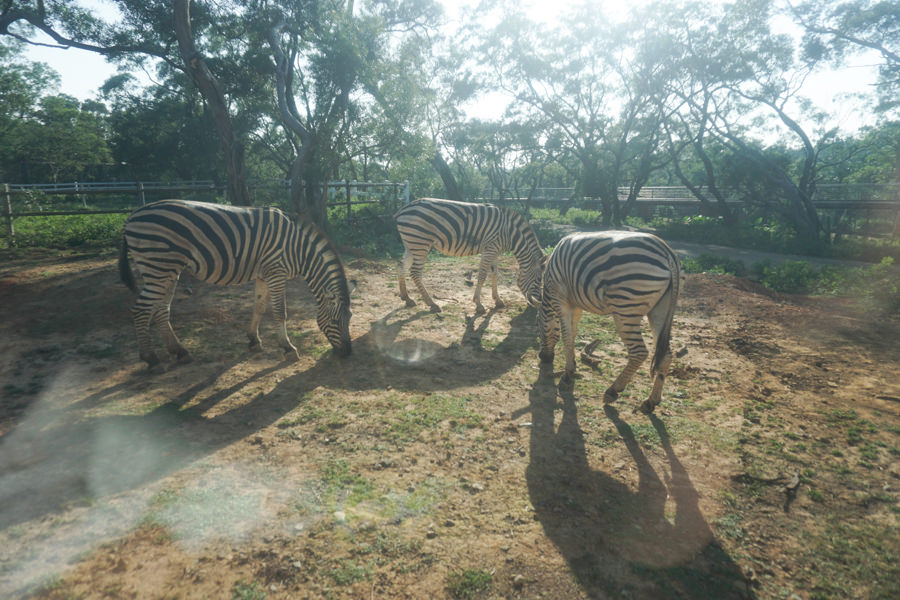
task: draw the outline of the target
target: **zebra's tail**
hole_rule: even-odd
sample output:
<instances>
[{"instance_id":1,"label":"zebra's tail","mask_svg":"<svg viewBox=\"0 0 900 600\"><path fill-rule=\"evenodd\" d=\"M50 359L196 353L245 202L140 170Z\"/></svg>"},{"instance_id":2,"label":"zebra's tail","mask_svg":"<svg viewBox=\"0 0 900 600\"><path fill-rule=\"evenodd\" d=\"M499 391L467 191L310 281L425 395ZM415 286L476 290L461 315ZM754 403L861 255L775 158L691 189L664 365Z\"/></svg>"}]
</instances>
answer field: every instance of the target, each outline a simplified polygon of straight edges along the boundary
<instances>
[{"instance_id":1,"label":"zebra's tail","mask_svg":"<svg viewBox=\"0 0 900 600\"><path fill-rule=\"evenodd\" d=\"M667 300L668 304L666 312L665 321L655 345L654 353L651 364L651 373L655 374L669 351L674 314L679 293L682 274L679 260L673 251L669 250L670 254L670 269L672 273L666 294L663 297L663 301Z\"/></svg>"},{"instance_id":2,"label":"zebra's tail","mask_svg":"<svg viewBox=\"0 0 900 600\"><path fill-rule=\"evenodd\" d=\"M123 233L120 245L119 260L118 262L120 278L123 283L131 290L136 293L138 291L134 276L128 257L128 247L124 232Z\"/></svg>"}]
</instances>

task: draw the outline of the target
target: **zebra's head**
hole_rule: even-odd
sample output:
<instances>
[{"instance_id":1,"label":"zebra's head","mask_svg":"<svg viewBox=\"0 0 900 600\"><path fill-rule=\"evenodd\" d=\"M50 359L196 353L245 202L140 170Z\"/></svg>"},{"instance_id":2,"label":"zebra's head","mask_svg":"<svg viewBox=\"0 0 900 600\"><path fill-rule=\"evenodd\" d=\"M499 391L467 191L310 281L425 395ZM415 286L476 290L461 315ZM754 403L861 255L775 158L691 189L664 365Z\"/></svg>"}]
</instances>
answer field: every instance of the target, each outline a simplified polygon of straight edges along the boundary
<instances>
[{"instance_id":1,"label":"zebra's head","mask_svg":"<svg viewBox=\"0 0 900 600\"><path fill-rule=\"evenodd\" d=\"M350 355L352 350L349 326L351 316L350 303L350 294L355 287L355 281L350 281L347 292L327 290L319 300L317 314L317 322L320 329L331 344L336 354L343 357Z\"/></svg>"},{"instance_id":2,"label":"zebra's head","mask_svg":"<svg viewBox=\"0 0 900 600\"><path fill-rule=\"evenodd\" d=\"M542 253L539 258L535 257L526 264L520 266L517 278L517 285L525 297L529 305L536 307L540 306L542 294L542 279L544 266L546 262L546 257Z\"/></svg>"}]
</instances>

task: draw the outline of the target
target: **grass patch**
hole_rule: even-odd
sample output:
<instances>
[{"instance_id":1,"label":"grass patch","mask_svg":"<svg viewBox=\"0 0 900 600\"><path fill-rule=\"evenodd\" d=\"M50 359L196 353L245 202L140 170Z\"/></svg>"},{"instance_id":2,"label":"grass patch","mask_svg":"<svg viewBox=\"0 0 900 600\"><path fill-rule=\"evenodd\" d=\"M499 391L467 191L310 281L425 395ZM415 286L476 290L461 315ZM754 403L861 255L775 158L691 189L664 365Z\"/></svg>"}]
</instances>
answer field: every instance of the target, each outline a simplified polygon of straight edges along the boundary
<instances>
[{"instance_id":1,"label":"grass patch","mask_svg":"<svg viewBox=\"0 0 900 600\"><path fill-rule=\"evenodd\" d=\"M493 582L493 576L491 572L481 569L465 569L465 570L453 572L448 576L447 583L447 590L454 598L465 600L473 599L489 591Z\"/></svg>"},{"instance_id":2,"label":"grass patch","mask_svg":"<svg viewBox=\"0 0 900 600\"><path fill-rule=\"evenodd\" d=\"M823 529L817 533L809 532L804 535L803 554L801 559L805 565L804 575L809 591L809 597L818 600L837 598L863 598L886 600L900 597L900 561L898 555L897 541L900 537L900 528L889 523L878 524L845 519L835 516L828 521Z\"/></svg>"},{"instance_id":3,"label":"grass patch","mask_svg":"<svg viewBox=\"0 0 900 600\"><path fill-rule=\"evenodd\" d=\"M344 586L370 579L373 575L374 571L372 564L361 564L349 559L340 559L336 567L330 569L328 573L330 578L338 585Z\"/></svg>"},{"instance_id":4,"label":"grass patch","mask_svg":"<svg viewBox=\"0 0 900 600\"><path fill-rule=\"evenodd\" d=\"M483 416L472 411L469 405L476 399L469 396L460 397L441 394L430 394L411 400L407 398L394 398L390 400L393 414L382 417L383 430L381 435L399 446L403 446L415 440L426 430L435 430L445 426L449 432L460 433L468 429L481 427L484 421Z\"/></svg>"},{"instance_id":5,"label":"grass patch","mask_svg":"<svg viewBox=\"0 0 900 600\"><path fill-rule=\"evenodd\" d=\"M232 600L264 600L267 596L266 592L258 582L251 582L239 581L232 587Z\"/></svg>"}]
</instances>

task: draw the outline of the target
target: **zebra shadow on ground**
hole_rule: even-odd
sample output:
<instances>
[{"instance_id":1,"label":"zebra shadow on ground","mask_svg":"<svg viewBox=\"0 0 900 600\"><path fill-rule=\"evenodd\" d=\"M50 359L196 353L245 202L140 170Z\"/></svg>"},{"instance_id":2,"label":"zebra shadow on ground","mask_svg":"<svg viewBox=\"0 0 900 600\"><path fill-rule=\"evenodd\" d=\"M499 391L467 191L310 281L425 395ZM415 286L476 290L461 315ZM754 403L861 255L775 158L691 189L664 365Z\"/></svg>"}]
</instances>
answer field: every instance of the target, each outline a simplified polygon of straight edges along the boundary
<instances>
[{"instance_id":1,"label":"zebra shadow on ground","mask_svg":"<svg viewBox=\"0 0 900 600\"><path fill-rule=\"evenodd\" d=\"M404 326L423 318L428 312L395 320L395 312L373 323L367 333L354 340L354 354L342 359L329 350L307 369L297 370L285 361L272 364L223 386L220 378L247 357L215 364L178 367L166 376L174 379L187 372L197 379L167 401L143 414L95 415L103 404L147 386L153 377L140 372L130 381L116 384L77 398L79 387L73 383L65 393L77 396L71 401L55 394L41 402L0 441L0 530L71 507L147 486L205 457L272 424L302 404L307 393L320 386L338 390L405 389L418 390L450 389L497 377L517 363L533 341L534 310L530 309L512 317L509 334L490 351L480 348L480 339L491 318L467 319L463 339L446 347L435 343L431 356L412 365L382 352L386 340L395 339ZM207 411L265 382L273 375L284 377L268 391L213 416L204 416Z\"/></svg>"},{"instance_id":2,"label":"zebra shadow on ground","mask_svg":"<svg viewBox=\"0 0 900 600\"><path fill-rule=\"evenodd\" d=\"M663 481L646 457L631 428L612 406L605 406L605 413L617 430L637 469L639 481L636 491L620 480L590 466L586 458L584 434L579 426L575 398L570 390L558 389L548 368L544 368L529 394L532 425L529 465L526 472L527 485L537 520L565 558L578 582L590 597L605 597L703 599L749 598L753 594L739 568L718 543L698 507L698 496L685 469L673 450L665 425L655 416L649 417L660 437L670 472ZM666 514L667 497L674 502L674 517ZM554 412L561 408L563 412L558 429L554 424ZM558 404L557 391L563 404Z\"/></svg>"},{"instance_id":3,"label":"zebra shadow on ground","mask_svg":"<svg viewBox=\"0 0 900 600\"><path fill-rule=\"evenodd\" d=\"M303 376L322 377L321 383L341 389L358 390L377 389L389 385L396 389L419 391L447 390L492 380L501 376L519 363L530 348L536 347L535 309L528 307L511 317L504 338L487 340L486 336L498 311L493 310L480 317L464 317L464 327L452 328L445 322L436 327L433 336L428 333L428 320L449 319L423 310L405 316L406 309L398 309L371 323L369 331L353 340L353 355L348 361L352 366L349 372L339 374L313 371ZM453 331L448 338L447 328Z\"/></svg>"}]
</instances>

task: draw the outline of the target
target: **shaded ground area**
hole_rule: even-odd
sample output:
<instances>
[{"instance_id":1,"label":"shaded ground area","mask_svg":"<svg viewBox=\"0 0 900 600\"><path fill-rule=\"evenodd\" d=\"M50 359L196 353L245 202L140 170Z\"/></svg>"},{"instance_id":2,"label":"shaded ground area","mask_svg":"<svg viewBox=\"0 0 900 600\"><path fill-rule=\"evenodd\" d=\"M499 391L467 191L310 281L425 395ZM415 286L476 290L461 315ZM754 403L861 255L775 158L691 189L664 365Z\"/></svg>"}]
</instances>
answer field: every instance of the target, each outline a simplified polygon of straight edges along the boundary
<instances>
[{"instance_id":1,"label":"shaded ground area","mask_svg":"<svg viewBox=\"0 0 900 600\"><path fill-rule=\"evenodd\" d=\"M152 377L139 362L129 313L130 293L118 283L112 255L60 257L48 252L5 261L0 269L0 356L0 596L54 598L366 598L893 598L900 595L898 508L900 481L900 326L859 314L847 300L780 296L740 278L688 275L674 331L675 364L657 414L649 418L631 411L650 391L645 368L615 406L602 405L602 392L625 362L609 318L585 316L577 343L602 338L600 367L581 366L573 389L558 389L561 352L554 371L538 367L534 312L515 289L512 258L502 263L500 292L509 307L474 318L470 282L478 261L432 257L425 280L444 310L439 316L398 302L392 263L359 259L347 265L359 285L352 312L353 356L338 360L317 328L311 296L299 281L289 288L291 330L303 357L299 363L283 363L269 316L262 323L263 354L248 355L243 330L250 315L252 287L218 288L184 280L173 304L174 326L196 360Z\"/></svg>"}]
</instances>

